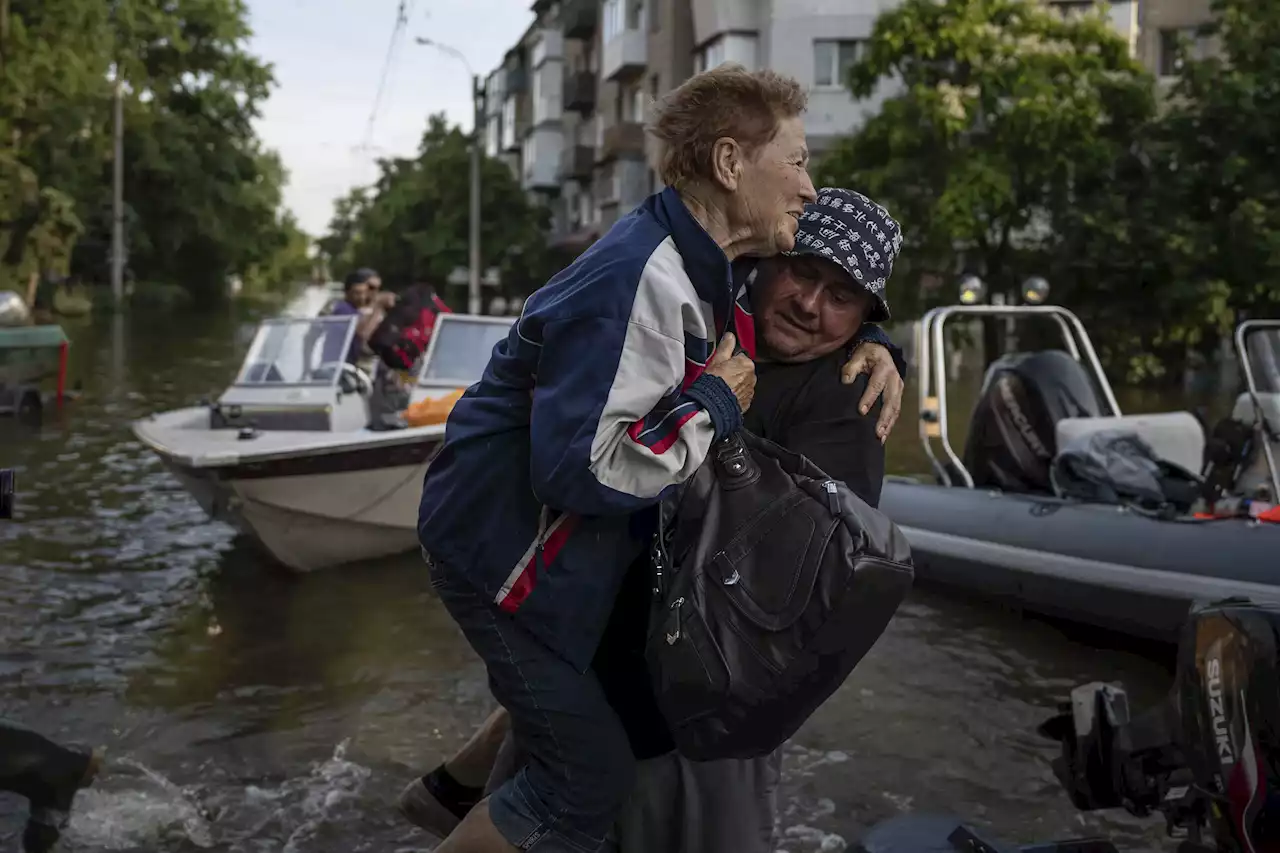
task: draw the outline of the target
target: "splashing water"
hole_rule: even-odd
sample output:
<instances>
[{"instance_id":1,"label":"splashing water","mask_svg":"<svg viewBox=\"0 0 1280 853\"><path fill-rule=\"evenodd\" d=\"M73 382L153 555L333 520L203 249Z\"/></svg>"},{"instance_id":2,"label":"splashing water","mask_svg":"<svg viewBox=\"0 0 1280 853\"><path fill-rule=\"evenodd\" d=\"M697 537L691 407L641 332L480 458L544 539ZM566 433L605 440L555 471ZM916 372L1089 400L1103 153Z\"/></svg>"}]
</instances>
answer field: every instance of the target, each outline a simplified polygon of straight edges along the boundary
<instances>
[{"instance_id":1,"label":"splashing water","mask_svg":"<svg viewBox=\"0 0 1280 853\"><path fill-rule=\"evenodd\" d=\"M273 788L248 784L238 802L221 804L215 809L205 802L200 786L179 786L161 774L130 758L117 759L99 785L80 792L65 841L68 850L131 850L185 842L202 849L261 850L266 846L287 853L298 853L329 821L339 819L343 806L356 803L372 770L346 759L349 743L346 739L336 746L330 758L313 766L307 775L290 779Z\"/></svg>"}]
</instances>

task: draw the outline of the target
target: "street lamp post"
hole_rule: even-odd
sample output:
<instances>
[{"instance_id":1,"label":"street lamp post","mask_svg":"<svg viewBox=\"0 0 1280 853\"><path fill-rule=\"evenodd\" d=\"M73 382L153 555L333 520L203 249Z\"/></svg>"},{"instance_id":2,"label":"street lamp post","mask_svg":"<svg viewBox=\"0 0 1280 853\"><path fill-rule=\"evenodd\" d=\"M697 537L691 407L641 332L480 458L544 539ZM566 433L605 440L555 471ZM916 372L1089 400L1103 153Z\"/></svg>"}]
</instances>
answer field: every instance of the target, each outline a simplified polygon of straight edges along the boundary
<instances>
[{"instance_id":1,"label":"street lamp post","mask_svg":"<svg viewBox=\"0 0 1280 853\"><path fill-rule=\"evenodd\" d=\"M474 73L470 64L461 52L449 46L428 38L419 37L415 40L421 45L433 47L459 60L465 67L471 78L474 115L471 139L470 176L469 257L469 276L468 313L475 315L482 313L481 298L481 240L480 236L482 139L481 130L484 123L484 91L480 77Z\"/></svg>"}]
</instances>

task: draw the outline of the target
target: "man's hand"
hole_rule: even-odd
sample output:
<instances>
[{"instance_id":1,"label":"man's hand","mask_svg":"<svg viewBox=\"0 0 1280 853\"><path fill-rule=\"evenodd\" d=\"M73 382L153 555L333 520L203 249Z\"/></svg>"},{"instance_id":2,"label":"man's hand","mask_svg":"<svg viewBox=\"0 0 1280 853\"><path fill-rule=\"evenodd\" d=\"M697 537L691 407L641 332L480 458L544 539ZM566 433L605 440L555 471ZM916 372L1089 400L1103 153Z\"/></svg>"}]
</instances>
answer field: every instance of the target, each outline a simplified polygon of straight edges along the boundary
<instances>
[{"instance_id":1,"label":"man's hand","mask_svg":"<svg viewBox=\"0 0 1280 853\"><path fill-rule=\"evenodd\" d=\"M726 333L715 350L706 368L706 373L717 376L725 382L737 398L741 411L745 413L749 408L753 399L756 381L754 364L750 358L744 354L733 355L737 345L735 337L732 332Z\"/></svg>"},{"instance_id":2,"label":"man's hand","mask_svg":"<svg viewBox=\"0 0 1280 853\"><path fill-rule=\"evenodd\" d=\"M384 291L376 295L374 299L375 306L385 309L390 309L397 303L397 294L390 291Z\"/></svg>"},{"instance_id":3,"label":"man's hand","mask_svg":"<svg viewBox=\"0 0 1280 853\"><path fill-rule=\"evenodd\" d=\"M887 348L877 343L865 342L858 345L851 358L842 368L842 382L850 385L861 373L869 374L867 389L860 402L860 411L865 415L874 404L877 398L883 397L883 404L876 431L877 435L884 445L900 414L905 384L899 374L891 354Z\"/></svg>"}]
</instances>

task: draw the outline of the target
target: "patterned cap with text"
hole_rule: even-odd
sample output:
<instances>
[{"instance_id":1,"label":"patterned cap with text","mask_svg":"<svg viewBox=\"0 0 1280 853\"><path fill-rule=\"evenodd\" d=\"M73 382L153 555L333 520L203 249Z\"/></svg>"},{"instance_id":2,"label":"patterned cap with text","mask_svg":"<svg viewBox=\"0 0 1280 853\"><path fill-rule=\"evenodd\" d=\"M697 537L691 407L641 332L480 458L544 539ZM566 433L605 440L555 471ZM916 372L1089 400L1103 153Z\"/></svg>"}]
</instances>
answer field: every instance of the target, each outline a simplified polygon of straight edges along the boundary
<instances>
[{"instance_id":1,"label":"patterned cap with text","mask_svg":"<svg viewBox=\"0 0 1280 853\"><path fill-rule=\"evenodd\" d=\"M867 320L880 323L891 318L884 291L902 244L901 228L885 208L859 193L847 189L824 187L818 191L818 201L807 206L801 218L794 249L785 255L812 255L828 259L838 265L873 296L874 306Z\"/></svg>"}]
</instances>

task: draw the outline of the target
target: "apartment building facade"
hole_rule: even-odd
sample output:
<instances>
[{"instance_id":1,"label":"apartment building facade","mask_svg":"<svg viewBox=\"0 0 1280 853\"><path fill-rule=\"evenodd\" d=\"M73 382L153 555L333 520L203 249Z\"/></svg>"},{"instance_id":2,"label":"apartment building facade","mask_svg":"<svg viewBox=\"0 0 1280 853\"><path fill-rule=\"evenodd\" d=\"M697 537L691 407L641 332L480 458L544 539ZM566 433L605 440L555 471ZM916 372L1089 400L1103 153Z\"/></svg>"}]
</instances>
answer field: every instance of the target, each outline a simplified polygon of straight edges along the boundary
<instances>
[{"instance_id":1,"label":"apartment building facade","mask_svg":"<svg viewBox=\"0 0 1280 853\"><path fill-rule=\"evenodd\" d=\"M893 91L888 83L865 100L855 100L843 85L849 67L857 61L878 16L898 0L538 0L533 4L534 22L485 81L485 142L488 154L506 162L526 190L548 206L552 220L551 241L573 251L584 247L660 185L651 166L653 150L643 128L652 101L698 71L733 61L750 68L770 68L795 77L811 94L805 129L815 159L874 112ZM1108 7L1113 25L1129 41L1132 52L1158 76L1176 74L1179 40L1209 19L1209 0L1118 0ZM1093 0L1044 0L1068 15L1093 6ZM1210 49L1198 41L1195 50Z\"/></svg>"}]
</instances>

